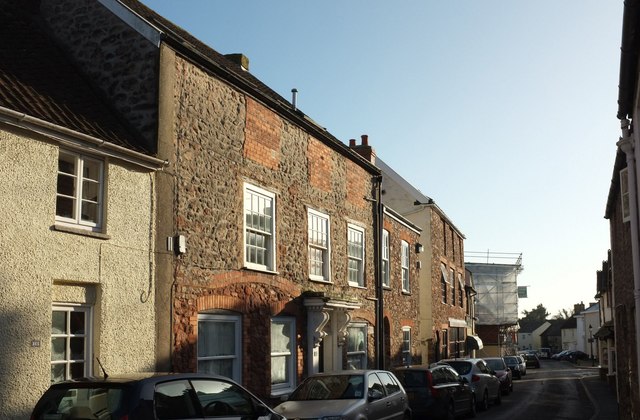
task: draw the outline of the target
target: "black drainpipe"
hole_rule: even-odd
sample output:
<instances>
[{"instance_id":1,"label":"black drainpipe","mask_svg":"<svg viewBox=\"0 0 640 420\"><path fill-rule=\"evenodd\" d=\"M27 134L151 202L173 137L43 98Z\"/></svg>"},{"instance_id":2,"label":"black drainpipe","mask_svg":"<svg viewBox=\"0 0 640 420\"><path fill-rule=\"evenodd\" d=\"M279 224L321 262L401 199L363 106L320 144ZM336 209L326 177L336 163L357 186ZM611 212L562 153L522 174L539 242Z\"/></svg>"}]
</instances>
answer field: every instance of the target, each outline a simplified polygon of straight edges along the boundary
<instances>
[{"instance_id":1,"label":"black drainpipe","mask_svg":"<svg viewBox=\"0 0 640 420\"><path fill-rule=\"evenodd\" d=\"M377 369L385 369L384 314L382 275L382 236L384 212L384 206L382 202L382 175L374 177L375 187L375 231L374 236L375 258L375 274L376 296L376 334L375 334Z\"/></svg>"}]
</instances>

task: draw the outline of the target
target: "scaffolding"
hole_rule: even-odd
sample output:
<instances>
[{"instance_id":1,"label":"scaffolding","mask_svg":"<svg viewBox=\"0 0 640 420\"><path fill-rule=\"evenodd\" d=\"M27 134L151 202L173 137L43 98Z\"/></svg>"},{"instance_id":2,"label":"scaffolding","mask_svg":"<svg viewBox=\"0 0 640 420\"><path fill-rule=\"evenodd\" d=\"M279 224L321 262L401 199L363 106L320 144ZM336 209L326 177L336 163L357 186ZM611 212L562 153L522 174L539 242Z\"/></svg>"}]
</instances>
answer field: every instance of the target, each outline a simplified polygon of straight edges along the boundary
<instances>
[{"instance_id":1,"label":"scaffolding","mask_svg":"<svg viewBox=\"0 0 640 420\"><path fill-rule=\"evenodd\" d=\"M521 253L499 253L486 251L486 253L465 252L465 267L472 273L474 288L477 292L475 308L475 313L478 319L476 325L495 325L504 326L515 325L518 320L518 296L517 275L523 270ZM486 262L473 262L481 258ZM508 259L512 263L506 263Z\"/></svg>"}]
</instances>

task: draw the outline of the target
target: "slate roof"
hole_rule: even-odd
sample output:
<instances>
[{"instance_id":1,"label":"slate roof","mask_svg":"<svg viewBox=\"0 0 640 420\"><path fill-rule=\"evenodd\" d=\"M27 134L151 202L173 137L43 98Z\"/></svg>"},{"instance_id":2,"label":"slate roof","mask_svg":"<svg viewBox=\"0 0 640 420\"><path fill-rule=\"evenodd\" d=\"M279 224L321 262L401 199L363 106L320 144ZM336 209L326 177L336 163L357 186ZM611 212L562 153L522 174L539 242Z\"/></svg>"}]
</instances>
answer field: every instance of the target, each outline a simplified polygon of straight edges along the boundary
<instances>
[{"instance_id":1,"label":"slate roof","mask_svg":"<svg viewBox=\"0 0 640 420\"><path fill-rule=\"evenodd\" d=\"M548 322L549 321L544 321L542 322L534 320L530 321L526 321L520 320L519 323L519 327L520 327L518 331L520 333L531 333L534 331L546 322Z\"/></svg>"},{"instance_id":2,"label":"slate roof","mask_svg":"<svg viewBox=\"0 0 640 420\"><path fill-rule=\"evenodd\" d=\"M129 129L85 79L48 36L38 20L36 7L30 5L30 1L18 0L0 0L0 106L57 125L139 152L148 152L139 146L134 131Z\"/></svg>"},{"instance_id":3,"label":"slate roof","mask_svg":"<svg viewBox=\"0 0 640 420\"><path fill-rule=\"evenodd\" d=\"M542 336L561 336L561 329L565 321L564 319L554 319L552 320L548 320L551 324L551 326L544 331L541 335Z\"/></svg>"}]
</instances>

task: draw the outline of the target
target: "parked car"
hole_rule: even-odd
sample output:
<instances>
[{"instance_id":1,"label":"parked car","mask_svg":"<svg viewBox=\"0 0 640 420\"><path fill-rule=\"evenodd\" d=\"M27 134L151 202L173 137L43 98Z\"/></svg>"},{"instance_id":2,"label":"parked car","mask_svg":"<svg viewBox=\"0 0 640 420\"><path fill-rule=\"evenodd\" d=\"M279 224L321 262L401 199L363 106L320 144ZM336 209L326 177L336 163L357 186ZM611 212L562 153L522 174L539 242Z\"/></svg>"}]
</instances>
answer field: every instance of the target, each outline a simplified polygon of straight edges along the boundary
<instances>
[{"instance_id":1,"label":"parked car","mask_svg":"<svg viewBox=\"0 0 640 420\"><path fill-rule=\"evenodd\" d=\"M550 348L542 347L544 348L540 348L538 353L538 357L542 358L549 359L551 355L551 350Z\"/></svg>"},{"instance_id":2,"label":"parked car","mask_svg":"<svg viewBox=\"0 0 640 420\"><path fill-rule=\"evenodd\" d=\"M578 350L574 350L568 352L562 356L560 360L566 360L575 363L579 360L587 360L590 356L584 352Z\"/></svg>"},{"instance_id":3,"label":"parked car","mask_svg":"<svg viewBox=\"0 0 640 420\"><path fill-rule=\"evenodd\" d=\"M527 368L540 368L540 363L539 359L536 355L532 354L528 354L524 356L524 357Z\"/></svg>"},{"instance_id":4,"label":"parked car","mask_svg":"<svg viewBox=\"0 0 640 420\"><path fill-rule=\"evenodd\" d=\"M506 365L504 358L500 357L483 358L489 367L489 368L496 372L496 375L500 381L500 388L502 393L508 395L513 391L513 387L512 372L510 368Z\"/></svg>"},{"instance_id":5,"label":"parked car","mask_svg":"<svg viewBox=\"0 0 640 420\"><path fill-rule=\"evenodd\" d=\"M266 417L272 419L284 419L270 409L255 396L238 384L228 378L212 375L191 373L169 374L140 373L120 376L82 378L52 384L39 400L32 413L31 420L60 419L129 419L152 420L187 418L201 418L215 416L236 416L246 418Z\"/></svg>"},{"instance_id":6,"label":"parked car","mask_svg":"<svg viewBox=\"0 0 640 420\"><path fill-rule=\"evenodd\" d=\"M522 378L523 374L521 370L521 365L520 361L517 356L505 356L504 359L505 363L512 373L512 377L518 379Z\"/></svg>"},{"instance_id":7,"label":"parked car","mask_svg":"<svg viewBox=\"0 0 640 420\"><path fill-rule=\"evenodd\" d=\"M474 393L479 410L487 410L491 401L497 405L501 404L500 382L495 372L491 370L483 359L472 358L470 359L448 359L442 360L437 363L445 363L454 368L459 375L466 378L469 382Z\"/></svg>"},{"instance_id":8,"label":"parked car","mask_svg":"<svg viewBox=\"0 0 640 420\"><path fill-rule=\"evenodd\" d=\"M338 372L315 374L305 379L284 402L275 407L276 412L286 417L294 419L337 418L348 420L364 418L369 420L386 419L411 419L411 411L405 391L401 384L391 372L379 370L346 370Z\"/></svg>"},{"instance_id":9,"label":"parked car","mask_svg":"<svg viewBox=\"0 0 640 420\"><path fill-rule=\"evenodd\" d=\"M562 360L562 357L571 351L569 350L564 350L551 356L551 359L554 360Z\"/></svg>"},{"instance_id":10,"label":"parked car","mask_svg":"<svg viewBox=\"0 0 640 420\"><path fill-rule=\"evenodd\" d=\"M395 369L394 373L403 386L407 394L410 407L414 418L439 419L450 419L467 414L474 418L476 414L476 403L473 391L467 379L461 376L449 365L443 364L430 367L425 365L404 367Z\"/></svg>"},{"instance_id":11,"label":"parked car","mask_svg":"<svg viewBox=\"0 0 640 420\"><path fill-rule=\"evenodd\" d=\"M525 358L519 355L518 355L516 356L515 356L518 360L520 364L520 371L522 376L526 376L527 369L525 360L523 359Z\"/></svg>"}]
</instances>

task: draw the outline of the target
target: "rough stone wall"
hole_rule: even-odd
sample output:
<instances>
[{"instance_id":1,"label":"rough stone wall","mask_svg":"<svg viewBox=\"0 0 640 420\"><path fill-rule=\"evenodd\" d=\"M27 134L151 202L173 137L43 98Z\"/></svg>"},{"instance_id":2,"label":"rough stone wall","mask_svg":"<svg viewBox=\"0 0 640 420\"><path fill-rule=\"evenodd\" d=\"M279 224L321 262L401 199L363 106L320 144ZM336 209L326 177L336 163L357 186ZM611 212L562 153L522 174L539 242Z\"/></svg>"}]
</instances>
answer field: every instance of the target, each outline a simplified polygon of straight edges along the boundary
<instances>
[{"instance_id":1,"label":"rough stone wall","mask_svg":"<svg viewBox=\"0 0 640 420\"><path fill-rule=\"evenodd\" d=\"M418 242L419 234L392 218L386 216L383 227L389 232L389 241L390 287L384 289L384 297L383 301L385 317L389 323L389 336L386 351L388 359L384 365L388 368L403 365L403 332L402 327L411 327L411 364L421 364L421 358L418 346L418 338L420 334L418 318L419 314L419 270L416 264L418 260L414 245ZM410 293L402 292L401 251L401 240L406 241L409 245L409 269Z\"/></svg>"},{"instance_id":2,"label":"rough stone wall","mask_svg":"<svg viewBox=\"0 0 640 420\"><path fill-rule=\"evenodd\" d=\"M299 332L297 354L299 366L303 366L306 322L299 297L303 291L318 291L336 297L357 299L362 305L358 317L375 320L373 302L365 298L374 295L373 227L372 204L364 200L364 191L372 191L372 176L361 167L352 165L342 156L287 121L181 58L176 57L175 109L177 162L167 171L175 173L177 220L178 230L187 237L188 251L179 258L176 274L174 313L174 367L179 370L195 370L198 312L220 309L232 310L243 315L244 345L243 383L263 397L269 394L269 317L286 314L296 317ZM275 274L243 270L243 187L245 181L276 194L276 261ZM331 222L331 262L332 284L308 281L307 208L312 208L329 214ZM358 223L365 227L365 288L350 287L347 283L347 221ZM358 185L360 202L354 198L347 202L348 175ZM311 182L314 173L323 182ZM317 155L322 156L322 164L316 164ZM301 368L297 375L305 374Z\"/></svg>"},{"instance_id":3,"label":"rough stone wall","mask_svg":"<svg viewBox=\"0 0 640 420\"><path fill-rule=\"evenodd\" d=\"M144 139L146 150L155 151L155 145L157 110L155 106L157 99L157 80L156 76L159 52L157 47L127 25L97 1L93 0L48 0L40 2L41 12L50 28L50 32L59 43L67 55L69 55L119 113Z\"/></svg>"},{"instance_id":4,"label":"rough stone wall","mask_svg":"<svg viewBox=\"0 0 640 420\"><path fill-rule=\"evenodd\" d=\"M441 331L449 328L449 318L465 320L467 300L463 300L463 306L459 306L459 293L464 293L464 288L459 289L458 274L464 280L464 268L462 242L461 238L438 212L431 210L432 251L431 259L432 281L432 299L434 334L433 338L435 344L435 331ZM445 265L448 277L451 269L454 269L455 279L449 280L447 300L446 304L442 302L441 264ZM451 303L451 288L454 284L456 288L456 301ZM430 358L435 355L430 354Z\"/></svg>"},{"instance_id":5,"label":"rough stone wall","mask_svg":"<svg viewBox=\"0 0 640 420\"><path fill-rule=\"evenodd\" d=\"M637 373L635 321L635 314L633 268L631 248L630 222L623 222L620 198L618 194L615 198L614 210L610 220L613 284L615 321L616 375L620 418L638 418L636 413L640 413L640 403L638 395L639 386Z\"/></svg>"}]
</instances>

